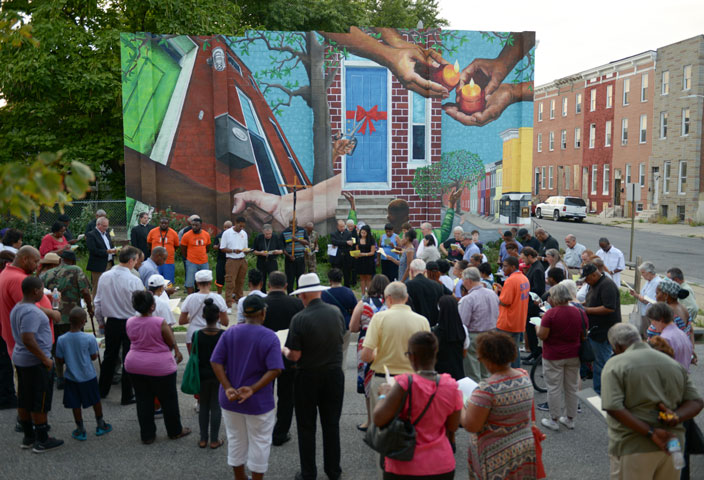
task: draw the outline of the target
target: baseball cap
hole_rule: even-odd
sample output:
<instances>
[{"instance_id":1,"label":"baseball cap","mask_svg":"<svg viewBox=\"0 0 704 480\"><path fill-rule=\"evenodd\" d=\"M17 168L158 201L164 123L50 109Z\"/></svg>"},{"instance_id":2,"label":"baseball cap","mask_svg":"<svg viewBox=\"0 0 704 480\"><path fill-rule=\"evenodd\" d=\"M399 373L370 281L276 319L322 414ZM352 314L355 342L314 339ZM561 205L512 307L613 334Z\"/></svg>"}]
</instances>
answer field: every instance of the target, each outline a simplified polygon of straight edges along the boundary
<instances>
[{"instance_id":1,"label":"baseball cap","mask_svg":"<svg viewBox=\"0 0 704 480\"><path fill-rule=\"evenodd\" d=\"M598 270L596 266L592 263L587 263L582 269L581 276L580 280L584 280L587 276L592 274L596 272Z\"/></svg>"},{"instance_id":2,"label":"baseball cap","mask_svg":"<svg viewBox=\"0 0 704 480\"><path fill-rule=\"evenodd\" d=\"M528 234L528 230L524 228L522 228L518 230L517 235L520 239L521 238Z\"/></svg>"},{"instance_id":3,"label":"baseball cap","mask_svg":"<svg viewBox=\"0 0 704 480\"><path fill-rule=\"evenodd\" d=\"M246 315L251 315L256 313L266 308L266 304L262 297L255 295L250 295L245 298L243 305L243 310Z\"/></svg>"},{"instance_id":4,"label":"baseball cap","mask_svg":"<svg viewBox=\"0 0 704 480\"><path fill-rule=\"evenodd\" d=\"M71 261L76 261L76 255L74 251L70 250L63 250L58 256L62 258Z\"/></svg>"},{"instance_id":5,"label":"baseball cap","mask_svg":"<svg viewBox=\"0 0 704 480\"><path fill-rule=\"evenodd\" d=\"M198 282L208 282L212 281L213 277L212 276L212 271L208 270L201 270L195 273L195 281Z\"/></svg>"},{"instance_id":6,"label":"baseball cap","mask_svg":"<svg viewBox=\"0 0 704 480\"><path fill-rule=\"evenodd\" d=\"M162 275L158 274L154 274L149 277L148 282L148 287L160 287L165 285L166 283L165 279Z\"/></svg>"}]
</instances>

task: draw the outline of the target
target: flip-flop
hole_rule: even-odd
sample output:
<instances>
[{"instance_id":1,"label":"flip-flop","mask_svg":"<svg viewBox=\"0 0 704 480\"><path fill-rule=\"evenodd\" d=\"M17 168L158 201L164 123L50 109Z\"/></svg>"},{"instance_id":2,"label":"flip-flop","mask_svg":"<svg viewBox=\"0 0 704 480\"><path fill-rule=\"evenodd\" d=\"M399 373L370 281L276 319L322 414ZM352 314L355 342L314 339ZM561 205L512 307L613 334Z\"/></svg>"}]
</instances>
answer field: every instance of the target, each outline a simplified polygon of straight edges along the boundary
<instances>
[{"instance_id":1,"label":"flip-flop","mask_svg":"<svg viewBox=\"0 0 704 480\"><path fill-rule=\"evenodd\" d=\"M362 425L364 424L360 424L355 427L360 431L365 432L368 430L368 427L363 427Z\"/></svg>"},{"instance_id":2,"label":"flip-flop","mask_svg":"<svg viewBox=\"0 0 704 480\"><path fill-rule=\"evenodd\" d=\"M207 447L207 441L198 441L200 442L198 444L199 448L203 449Z\"/></svg>"},{"instance_id":3,"label":"flip-flop","mask_svg":"<svg viewBox=\"0 0 704 480\"><path fill-rule=\"evenodd\" d=\"M211 441L210 445L210 449L216 449L220 447L224 444L224 441L222 440L218 440L217 442L213 443Z\"/></svg>"},{"instance_id":4,"label":"flip-flop","mask_svg":"<svg viewBox=\"0 0 704 480\"><path fill-rule=\"evenodd\" d=\"M180 433L174 436L168 437L173 440L179 439L188 435L191 433L191 429L189 428L184 427Z\"/></svg>"}]
</instances>

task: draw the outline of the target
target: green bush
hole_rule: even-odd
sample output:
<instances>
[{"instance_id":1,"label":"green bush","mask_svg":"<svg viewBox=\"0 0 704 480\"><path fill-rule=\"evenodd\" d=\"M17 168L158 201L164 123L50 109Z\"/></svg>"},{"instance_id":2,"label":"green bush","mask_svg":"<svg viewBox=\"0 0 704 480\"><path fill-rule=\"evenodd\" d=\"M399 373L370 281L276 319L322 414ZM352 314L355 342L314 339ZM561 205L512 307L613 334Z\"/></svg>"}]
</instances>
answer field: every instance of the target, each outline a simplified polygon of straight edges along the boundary
<instances>
[{"instance_id":1,"label":"green bush","mask_svg":"<svg viewBox=\"0 0 704 480\"><path fill-rule=\"evenodd\" d=\"M29 221L25 221L12 217L7 217L2 220L2 228L13 228L23 232L23 245L32 245L38 249L44 236L51 231L50 226L40 222L36 223Z\"/></svg>"}]
</instances>

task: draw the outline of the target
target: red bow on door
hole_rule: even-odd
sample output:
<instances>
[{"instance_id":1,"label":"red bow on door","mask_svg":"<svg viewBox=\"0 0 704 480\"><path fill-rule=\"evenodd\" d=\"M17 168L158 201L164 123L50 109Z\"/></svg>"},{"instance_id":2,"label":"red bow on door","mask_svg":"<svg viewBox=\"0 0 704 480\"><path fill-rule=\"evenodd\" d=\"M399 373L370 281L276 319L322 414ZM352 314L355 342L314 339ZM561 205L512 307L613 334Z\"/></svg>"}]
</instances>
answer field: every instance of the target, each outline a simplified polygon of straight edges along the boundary
<instances>
[{"instance_id":1,"label":"red bow on door","mask_svg":"<svg viewBox=\"0 0 704 480\"><path fill-rule=\"evenodd\" d=\"M364 135L366 131L367 125L369 128L369 133L372 134L375 130L373 123L373 121L382 120L387 120L387 111L378 111L378 106L376 105L367 111L361 106L357 105L356 111L346 111L346 119L353 119L357 122L364 120L359 130L360 134Z\"/></svg>"}]
</instances>

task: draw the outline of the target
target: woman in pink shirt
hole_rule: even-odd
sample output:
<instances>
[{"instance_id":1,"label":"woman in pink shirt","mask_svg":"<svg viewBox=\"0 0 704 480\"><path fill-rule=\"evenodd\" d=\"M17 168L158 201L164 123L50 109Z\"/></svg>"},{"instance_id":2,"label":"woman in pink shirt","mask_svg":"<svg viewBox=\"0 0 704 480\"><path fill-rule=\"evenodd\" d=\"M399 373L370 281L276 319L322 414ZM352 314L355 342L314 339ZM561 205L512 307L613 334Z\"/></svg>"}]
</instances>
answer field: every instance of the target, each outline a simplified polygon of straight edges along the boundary
<instances>
[{"instance_id":1,"label":"woman in pink shirt","mask_svg":"<svg viewBox=\"0 0 704 480\"><path fill-rule=\"evenodd\" d=\"M126 323L126 332L131 344L125 360L125 369L131 378L135 392L138 421L139 421L141 439L144 444L152 444L156 438L156 426L154 420L154 398L158 399L162 407L165 426L169 438L178 439L191 433L190 429L181 426L176 385L177 365L182 359L170 327L163 318L152 316L155 308L155 299L150 291L137 291L132 294L132 306L141 315L129 318ZM174 348L174 358L170 355Z\"/></svg>"},{"instance_id":2,"label":"woman in pink shirt","mask_svg":"<svg viewBox=\"0 0 704 480\"><path fill-rule=\"evenodd\" d=\"M462 395L455 380L449 374L439 374L434 370L438 349L438 340L432 332L417 332L409 338L407 355L415 373L411 375L397 375L393 387L383 383L379 389L379 398L373 413L373 421L378 426L385 426L393 419L399 407L404 404L399 417L415 422L416 434L416 445L413 459L409 461L401 461L385 458L384 479L419 478L441 480L454 478L455 462L453 448L450 439L454 439L454 432L458 429L462 404ZM412 378L412 385L408 396L408 385Z\"/></svg>"},{"instance_id":3,"label":"woman in pink shirt","mask_svg":"<svg viewBox=\"0 0 704 480\"><path fill-rule=\"evenodd\" d=\"M59 253L66 249L70 248L70 245L64 236L66 229L65 225L60 222L55 222L51 228L51 233L44 236L40 245L39 251L42 259L48 253Z\"/></svg>"}]
</instances>

